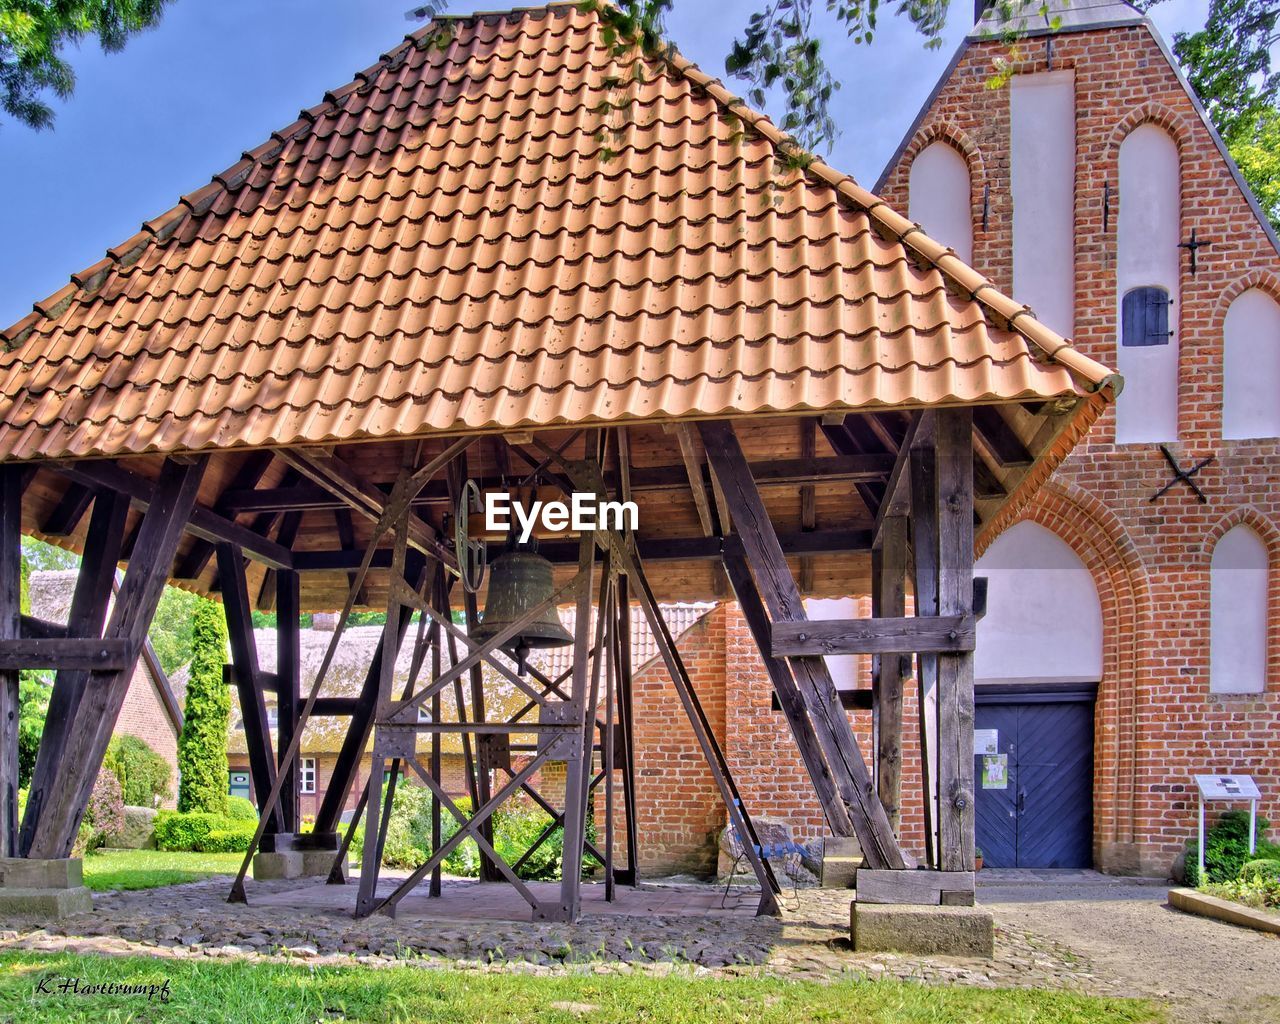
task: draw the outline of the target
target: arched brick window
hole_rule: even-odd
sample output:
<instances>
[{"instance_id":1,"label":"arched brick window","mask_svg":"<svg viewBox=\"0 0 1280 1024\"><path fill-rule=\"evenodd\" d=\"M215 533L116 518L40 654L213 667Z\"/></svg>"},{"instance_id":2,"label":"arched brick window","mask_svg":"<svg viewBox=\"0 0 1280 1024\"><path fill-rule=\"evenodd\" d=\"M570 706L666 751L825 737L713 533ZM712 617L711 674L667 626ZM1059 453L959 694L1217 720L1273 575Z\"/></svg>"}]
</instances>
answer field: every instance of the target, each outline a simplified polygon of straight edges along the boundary
<instances>
[{"instance_id":1,"label":"arched brick window","mask_svg":"<svg viewBox=\"0 0 1280 1024\"><path fill-rule=\"evenodd\" d=\"M1261 693L1266 684L1269 562L1267 548L1261 537L1249 526L1241 524L1232 528L1219 539L1213 549L1210 572L1210 691L1216 693Z\"/></svg>"},{"instance_id":2,"label":"arched brick window","mask_svg":"<svg viewBox=\"0 0 1280 1024\"><path fill-rule=\"evenodd\" d=\"M1267 438L1280 436L1280 304L1260 288L1251 288L1233 299L1226 316L1223 331L1223 394L1222 427L1223 437L1229 439Z\"/></svg>"},{"instance_id":3,"label":"arched brick window","mask_svg":"<svg viewBox=\"0 0 1280 1024\"><path fill-rule=\"evenodd\" d=\"M1177 145L1163 126L1144 122L1128 134L1121 143L1119 157L1119 200L1117 266L1116 270L1118 337L1116 367L1125 377L1125 388L1117 403L1116 442L1121 443L1167 442L1178 439L1178 343L1180 208L1180 160ZM1148 330L1138 339L1132 329L1140 312L1144 324L1157 312L1164 313L1168 332L1159 340ZM1125 333L1125 299L1131 307L1131 331ZM1134 309L1136 299L1142 299L1142 310Z\"/></svg>"},{"instance_id":4,"label":"arched brick window","mask_svg":"<svg viewBox=\"0 0 1280 1024\"><path fill-rule=\"evenodd\" d=\"M973 229L971 203L971 178L968 162L956 148L946 141L937 140L924 147L911 162L909 181L909 217L923 227L926 233L943 244L950 246L963 261L971 264L973 255Z\"/></svg>"}]
</instances>

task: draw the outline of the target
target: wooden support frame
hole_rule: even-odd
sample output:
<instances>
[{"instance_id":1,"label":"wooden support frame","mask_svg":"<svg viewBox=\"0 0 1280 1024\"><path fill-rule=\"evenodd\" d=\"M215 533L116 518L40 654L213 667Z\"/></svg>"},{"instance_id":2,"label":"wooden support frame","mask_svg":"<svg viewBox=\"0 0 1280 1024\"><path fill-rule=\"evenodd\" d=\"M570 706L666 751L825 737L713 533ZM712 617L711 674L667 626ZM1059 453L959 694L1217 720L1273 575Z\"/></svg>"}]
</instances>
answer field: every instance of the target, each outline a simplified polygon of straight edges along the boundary
<instances>
[{"instance_id":1,"label":"wooden support frame","mask_svg":"<svg viewBox=\"0 0 1280 1024\"><path fill-rule=\"evenodd\" d=\"M126 497L114 492L101 492L94 499L84 552L63 636L101 638L118 562L120 558L129 503ZM89 677L85 671L65 670L55 676L28 797L19 852L24 855L33 834L25 823L39 818L47 795L54 784L68 735Z\"/></svg>"},{"instance_id":2,"label":"wooden support frame","mask_svg":"<svg viewBox=\"0 0 1280 1024\"><path fill-rule=\"evenodd\" d=\"M216 550L229 643L237 686L252 782L258 810L267 822L266 832L273 834L287 831L283 815L278 808L266 811L266 796L275 787L277 772L276 759L273 750L254 633L243 558L239 549L229 544L218 544ZM276 673L276 687L280 683Z\"/></svg>"},{"instance_id":3,"label":"wooden support frame","mask_svg":"<svg viewBox=\"0 0 1280 1024\"><path fill-rule=\"evenodd\" d=\"M909 659L900 651L881 650L874 652L873 677L877 792L895 833L900 831L901 811L904 681L909 672ZM895 515L882 519L881 544L872 551L872 602L873 622L918 623L926 620L905 618L908 547L908 524L905 517ZM964 631L960 621L942 635L947 644L957 645ZM892 483L886 495L885 506L896 500ZM970 621L968 633L970 648L974 631ZM897 467L902 467L907 460L900 458Z\"/></svg>"},{"instance_id":4,"label":"wooden support frame","mask_svg":"<svg viewBox=\"0 0 1280 1024\"><path fill-rule=\"evenodd\" d=\"M68 856L136 664L136 659L123 669L92 672L83 691L42 806L34 817L28 806L19 843L25 856L56 859ZM156 607L170 575L178 545L194 506L208 458L200 456L181 461L166 459L150 499L139 537L139 550L146 554L130 563L104 633L104 639L127 640L135 651L140 651Z\"/></svg>"},{"instance_id":5,"label":"wooden support frame","mask_svg":"<svg viewBox=\"0 0 1280 1024\"><path fill-rule=\"evenodd\" d=\"M975 650L976 624L973 615L921 618L896 615L856 619L788 622L775 622L772 628L772 654L776 657L911 653L952 653ZM873 561L873 580L879 574ZM905 541L900 550L905 559ZM896 589L903 590L901 578Z\"/></svg>"},{"instance_id":6,"label":"wooden support frame","mask_svg":"<svg viewBox=\"0 0 1280 1024\"><path fill-rule=\"evenodd\" d=\"M11 466L0 466L0 642L7 642L19 637L21 625L20 594L21 564L21 502L23 490L22 468ZM18 848L19 734L19 672L17 668L0 668L0 857L14 857Z\"/></svg>"},{"instance_id":7,"label":"wooden support frame","mask_svg":"<svg viewBox=\"0 0 1280 1024\"><path fill-rule=\"evenodd\" d=\"M791 658L792 671L825 758L869 866L898 869L909 864L894 835L883 805L875 794L870 773L842 709L827 666L820 657ZM807 620L800 594L751 475L731 423L709 420L698 425L714 473L719 478L736 530L758 586L763 604L774 622Z\"/></svg>"}]
</instances>

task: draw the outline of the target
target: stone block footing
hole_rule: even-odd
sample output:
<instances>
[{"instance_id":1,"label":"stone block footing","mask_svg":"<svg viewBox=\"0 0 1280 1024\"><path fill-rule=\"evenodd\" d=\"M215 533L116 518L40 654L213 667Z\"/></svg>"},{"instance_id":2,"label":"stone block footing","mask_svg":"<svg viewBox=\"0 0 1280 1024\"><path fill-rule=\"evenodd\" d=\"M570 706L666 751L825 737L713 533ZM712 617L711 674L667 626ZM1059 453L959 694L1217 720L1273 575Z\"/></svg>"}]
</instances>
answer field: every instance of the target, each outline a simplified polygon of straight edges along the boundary
<instances>
[{"instance_id":1,"label":"stone block footing","mask_svg":"<svg viewBox=\"0 0 1280 1024\"><path fill-rule=\"evenodd\" d=\"M854 888L857 872L863 866L863 855L857 839L850 837L829 837L824 840L820 884L824 888Z\"/></svg>"},{"instance_id":2,"label":"stone block footing","mask_svg":"<svg viewBox=\"0 0 1280 1024\"><path fill-rule=\"evenodd\" d=\"M857 952L894 952L910 954L992 958L994 953L994 921L991 913L979 907L882 904L867 904L854 901L851 906L851 941Z\"/></svg>"},{"instance_id":3,"label":"stone block footing","mask_svg":"<svg viewBox=\"0 0 1280 1024\"><path fill-rule=\"evenodd\" d=\"M21 858L0 858L0 915L17 915L45 920L51 920L91 911L93 907L91 893L83 885L81 859L75 858L46 860Z\"/></svg>"},{"instance_id":4,"label":"stone block footing","mask_svg":"<svg viewBox=\"0 0 1280 1024\"><path fill-rule=\"evenodd\" d=\"M310 877L329 877L336 851L318 850L307 851L263 852L256 853L253 860L253 873L255 880L261 881Z\"/></svg>"}]
</instances>

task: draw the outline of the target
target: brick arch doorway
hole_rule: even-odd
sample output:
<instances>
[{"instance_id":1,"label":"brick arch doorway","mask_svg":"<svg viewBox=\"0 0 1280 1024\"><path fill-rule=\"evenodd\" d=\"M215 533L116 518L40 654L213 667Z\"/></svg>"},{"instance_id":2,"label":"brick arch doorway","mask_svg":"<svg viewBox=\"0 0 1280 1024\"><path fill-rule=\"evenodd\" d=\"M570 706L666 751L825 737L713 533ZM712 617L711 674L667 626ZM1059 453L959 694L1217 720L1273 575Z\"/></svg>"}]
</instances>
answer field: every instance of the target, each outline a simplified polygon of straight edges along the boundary
<instances>
[{"instance_id":1,"label":"brick arch doorway","mask_svg":"<svg viewBox=\"0 0 1280 1024\"><path fill-rule=\"evenodd\" d=\"M989 580L988 614L980 625L975 670L977 689L975 761L977 838L986 862L994 867L1077 868L1093 866L1094 704L1103 669L1103 607L1092 573L1072 547L1049 528L1027 519L1009 528L989 546L975 570Z\"/></svg>"}]
</instances>

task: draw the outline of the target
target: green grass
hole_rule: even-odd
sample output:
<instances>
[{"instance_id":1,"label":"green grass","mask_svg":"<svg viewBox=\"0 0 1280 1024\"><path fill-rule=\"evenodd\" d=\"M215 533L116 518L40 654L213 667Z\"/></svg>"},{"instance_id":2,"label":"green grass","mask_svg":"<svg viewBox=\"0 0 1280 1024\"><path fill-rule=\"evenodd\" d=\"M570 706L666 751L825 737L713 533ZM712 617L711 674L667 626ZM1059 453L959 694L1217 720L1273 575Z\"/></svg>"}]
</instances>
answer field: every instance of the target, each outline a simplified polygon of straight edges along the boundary
<instances>
[{"instance_id":1,"label":"green grass","mask_svg":"<svg viewBox=\"0 0 1280 1024\"><path fill-rule=\"evenodd\" d=\"M722 980L641 976L574 976L540 977L397 967L382 969L363 967L323 968L237 961L185 961L26 953L0 954L0 1021L10 1024L51 1021L87 1024L142 1022L149 1024L310 1024L319 1020L370 1023L564 1024L581 1021L603 1024L726 1022L734 1024L1151 1024L1166 1019L1149 1003L1028 990L988 990L894 982L846 981L824 984L750 978ZM141 995L98 995L63 993L56 986L69 977L86 984L168 985L168 1003Z\"/></svg>"},{"instance_id":2,"label":"green grass","mask_svg":"<svg viewBox=\"0 0 1280 1024\"><path fill-rule=\"evenodd\" d=\"M83 858L84 885L95 892L117 889L145 889L197 880L217 875L236 874L243 859L243 853L227 853L167 852L152 850L122 850L118 851L98 851Z\"/></svg>"}]
</instances>

